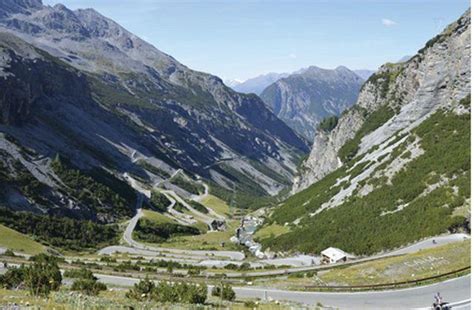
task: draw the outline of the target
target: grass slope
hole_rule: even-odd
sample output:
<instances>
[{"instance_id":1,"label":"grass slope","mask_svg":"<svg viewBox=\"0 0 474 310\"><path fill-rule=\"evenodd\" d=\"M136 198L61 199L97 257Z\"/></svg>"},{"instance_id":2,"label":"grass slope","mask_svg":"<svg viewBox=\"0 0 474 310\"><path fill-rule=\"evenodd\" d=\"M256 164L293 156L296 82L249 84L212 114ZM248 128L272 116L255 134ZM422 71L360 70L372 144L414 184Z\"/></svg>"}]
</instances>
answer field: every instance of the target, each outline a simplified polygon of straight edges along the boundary
<instances>
[{"instance_id":1,"label":"grass slope","mask_svg":"<svg viewBox=\"0 0 474 310\"><path fill-rule=\"evenodd\" d=\"M45 247L39 243L33 240L29 237L16 231L2 225L0 225L0 247L10 249L14 251L32 255L41 253L46 251Z\"/></svg>"},{"instance_id":2,"label":"grass slope","mask_svg":"<svg viewBox=\"0 0 474 310\"><path fill-rule=\"evenodd\" d=\"M231 213L230 208L226 202L219 198L215 196L209 194L200 201L200 203L211 209L218 214L226 217L230 216Z\"/></svg>"}]
</instances>

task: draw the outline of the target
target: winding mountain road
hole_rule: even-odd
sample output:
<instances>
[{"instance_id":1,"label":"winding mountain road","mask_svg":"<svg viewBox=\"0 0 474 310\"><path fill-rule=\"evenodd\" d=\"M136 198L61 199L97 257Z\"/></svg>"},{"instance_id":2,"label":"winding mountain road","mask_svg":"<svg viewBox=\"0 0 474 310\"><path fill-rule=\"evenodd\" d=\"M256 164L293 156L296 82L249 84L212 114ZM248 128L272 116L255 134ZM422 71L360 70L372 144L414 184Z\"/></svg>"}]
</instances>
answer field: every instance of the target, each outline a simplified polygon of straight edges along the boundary
<instances>
[{"instance_id":1,"label":"winding mountain road","mask_svg":"<svg viewBox=\"0 0 474 310\"><path fill-rule=\"evenodd\" d=\"M452 309L470 309L470 275L461 277L430 285L403 289L380 291L358 292L318 292L281 290L261 287L233 287L238 298L251 298L270 299L282 301L286 300L311 305L315 305L320 303L326 306L336 307L340 309L429 309L434 300L433 296L439 291L445 300L453 305ZM107 284L122 286L131 286L138 283L139 279L133 278L96 274L100 281Z\"/></svg>"},{"instance_id":2,"label":"winding mountain road","mask_svg":"<svg viewBox=\"0 0 474 310\"><path fill-rule=\"evenodd\" d=\"M123 240L130 246L110 246L102 249L97 253L102 254L112 254L117 252L138 254L162 256L163 252L175 254L180 254L188 260L191 255L197 259L223 258L235 261L242 261L245 257L244 253L235 251L215 251L193 250L187 250L171 248L166 248L147 245L138 242L133 239L133 232L139 219L144 215L142 209L138 209L136 214L129 222L123 235Z\"/></svg>"}]
</instances>

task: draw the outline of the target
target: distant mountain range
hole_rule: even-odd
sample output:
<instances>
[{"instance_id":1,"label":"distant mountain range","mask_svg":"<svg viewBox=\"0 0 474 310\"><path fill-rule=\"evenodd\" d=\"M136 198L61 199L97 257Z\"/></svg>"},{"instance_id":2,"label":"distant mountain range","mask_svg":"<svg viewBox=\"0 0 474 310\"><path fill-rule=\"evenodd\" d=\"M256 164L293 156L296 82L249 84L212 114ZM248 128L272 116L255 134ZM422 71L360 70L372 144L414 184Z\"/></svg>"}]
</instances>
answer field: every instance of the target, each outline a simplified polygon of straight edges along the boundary
<instances>
[{"instance_id":1,"label":"distant mountain range","mask_svg":"<svg viewBox=\"0 0 474 310\"><path fill-rule=\"evenodd\" d=\"M287 77L290 74L286 73L267 73L244 81L236 80L230 80L226 82L227 85L235 90L235 91L243 93L253 93L258 95L269 85L281 78Z\"/></svg>"},{"instance_id":2,"label":"distant mountain range","mask_svg":"<svg viewBox=\"0 0 474 310\"><path fill-rule=\"evenodd\" d=\"M360 69L358 70L352 70L353 72L363 79L366 80L375 72L374 70Z\"/></svg>"},{"instance_id":3,"label":"distant mountain range","mask_svg":"<svg viewBox=\"0 0 474 310\"><path fill-rule=\"evenodd\" d=\"M343 66L338 67L335 69L324 69L314 66L300 70L284 78L281 78L264 89L260 95L262 99L275 114L301 135L310 141L313 140L318 124L325 118L332 116L338 116L345 110L355 104L360 88L365 80L356 73ZM368 70L359 71L359 74L369 74Z\"/></svg>"},{"instance_id":4,"label":"distant mountain range","mask_svg":"<svg viewBox=\"0 0 474 310\"><path fill-rule=\"evenodd\" d=\"M253 78L247 79L249 80L231 79L225 80L224 83L236 91L244 93L252 93L260 95L263 90L270 85L278 80L282 78L288 77L291 73L276 73L272 72L272 73L263 74ZM368 79L368 77L376 71L370 70L363 69L359 70L353 70L353 72L360 76L364 80ZM297 73L306 69L301 69L293 73Z\"/></svg>"}]
</instances>

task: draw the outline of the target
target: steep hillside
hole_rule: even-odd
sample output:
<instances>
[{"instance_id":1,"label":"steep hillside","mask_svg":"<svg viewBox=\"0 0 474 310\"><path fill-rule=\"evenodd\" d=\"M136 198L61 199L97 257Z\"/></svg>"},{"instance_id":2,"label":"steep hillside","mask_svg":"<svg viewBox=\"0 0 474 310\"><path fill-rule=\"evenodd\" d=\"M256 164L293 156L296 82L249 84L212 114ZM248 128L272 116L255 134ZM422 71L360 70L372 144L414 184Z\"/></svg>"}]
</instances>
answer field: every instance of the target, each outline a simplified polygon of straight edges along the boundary
<instances>
[{"instance_id":1,"label":"steep hillside","mask_svg":"<svg viewBox=\"0 0 474 310\"><path fill-rule=\"evenodd\" d=\"M290 184L299 158L308 151L307 145L287 126L272 113L257 96L238 94L227 87L215 76L191 70L110 20L91 9L71 11L62 5L44 6L40 0L0 1L0 86L4 93L0 100L0 160L8 172L3 184L1 201L11 208L52 214L73 215L78 218L110 222L133 214L135 206L134 192L123 180L131 176L151 185L161 182L181 168L191 177L200 176L212 185L211 189L221 196L230 197L234 191L251 201L263 196L274 195ZM21 174L38 184L36 189L27 194L24 180L17 179ZM53 160L59 153L62 165L54 165ZM78 186L87 190L72 190Z\"/></svg>"},{"instance_id":2,"label":"steep hillside","mask_svg":"<svg viewBox=\"0 0 474 310\"><path fill-rule=\"evenodd\" d=\"M364 81L357 74L342 66L332 70L322 69L314 66L299 71L285 78L280 79L263 90L260 96L270 109L280 118L296 131L310 141L314 140L314 135L318 125L324 118L332 116L338 116L345 110L355 104L360 88Z\"/></svg>"},{"instance_id":3,"label":"steep hillside","mask_svg":"<svg viewBox=\"0 0 474 310\"><path fill-rule=\"evenodd\" d=\"M289 226L290 231L275 238L266 238L263 243L274 250L296 250L308 252L317 252L329 246L335 246L356 254L369 254L400 246L427 236L437 235L450 230L469 229L470 191L470 91L471 84L470 57L470 10L430 41L413 57L405 63L385 65L364 84L355 106L341 116L333 130L329 131L318 131L310 157L303 163L301 174L294 186L294 191L299 191L275 209L269 221Z\"/></svg>"}]
</instances>

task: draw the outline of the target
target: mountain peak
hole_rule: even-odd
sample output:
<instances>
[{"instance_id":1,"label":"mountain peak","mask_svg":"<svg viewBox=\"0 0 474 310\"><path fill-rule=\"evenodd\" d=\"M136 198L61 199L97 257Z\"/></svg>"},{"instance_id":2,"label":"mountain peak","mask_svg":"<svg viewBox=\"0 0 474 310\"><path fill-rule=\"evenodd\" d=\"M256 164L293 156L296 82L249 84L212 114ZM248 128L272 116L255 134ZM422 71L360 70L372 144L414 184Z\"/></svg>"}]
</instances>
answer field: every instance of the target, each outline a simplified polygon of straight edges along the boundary
<instances>
[{"instance_id":1,"label":"mountain peak","mask_svg":"<svg viewBox=\"0 0 474 310\"><path fill-rule=\"evenodd\" d=\"M346 67L341 65L341 66L336 67L336 69L335 70L339 72L353 72L348 68Z\"/></svg>"}]
</instances>

